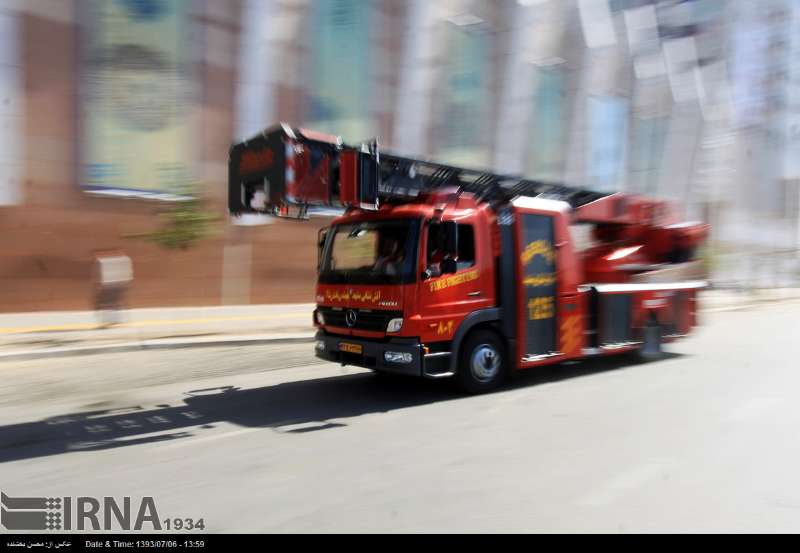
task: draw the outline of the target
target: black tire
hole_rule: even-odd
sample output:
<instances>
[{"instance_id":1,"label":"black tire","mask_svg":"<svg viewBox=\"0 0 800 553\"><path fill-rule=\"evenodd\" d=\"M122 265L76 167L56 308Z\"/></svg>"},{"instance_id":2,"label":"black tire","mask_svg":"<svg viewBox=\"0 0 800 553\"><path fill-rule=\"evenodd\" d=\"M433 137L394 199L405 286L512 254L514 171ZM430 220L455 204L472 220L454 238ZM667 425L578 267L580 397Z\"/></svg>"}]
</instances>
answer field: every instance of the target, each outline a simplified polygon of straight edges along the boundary
<instances>
[{"instance_id":1,"label":"black tire","mask_svg":"<svg viewBox=\"0 0 800 553\"><path fill-rule=\"evenodd\" d=\"M469 393L474 394L487 392L497 388L506 378L508 374L508 359L505 346L501 338L495 333L489 330L477 330L470 333L461 345L459 355L459 360L456 375L456 380L461 389Z\"/></svg>"},{"instance_id":2,"label":"black tire","mask_svg":"<svg viewBox=\"0 0 800 553\"><path fill-rule=\"evenodd\" d=\"M374 376L379 380L388 381L396 379L402 378L402 375L400 375L387 371L380 370L376 369L371 369Z\"/></svg>"}]
</instances>

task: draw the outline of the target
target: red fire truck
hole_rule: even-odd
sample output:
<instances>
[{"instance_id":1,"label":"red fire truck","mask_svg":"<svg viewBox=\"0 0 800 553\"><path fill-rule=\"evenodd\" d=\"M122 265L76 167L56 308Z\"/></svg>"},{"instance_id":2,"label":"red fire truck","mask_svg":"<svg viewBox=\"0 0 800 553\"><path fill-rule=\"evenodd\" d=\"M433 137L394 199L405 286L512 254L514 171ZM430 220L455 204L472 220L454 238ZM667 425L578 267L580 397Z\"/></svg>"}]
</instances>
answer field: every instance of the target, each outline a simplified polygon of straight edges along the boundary
<instances>
[{"instance_id":1,"label":"red fire truck","mask_svg":"<svg viewBox=\"0 0 800 553\"><path fill-rule=\"evenodd\" d=\"M233 217L247 212L306 218L320 208L338 208L341 214L320 234L315 319L317 357L383 372L434 378L454 377L469 393L491 390L516 371L592 356L627 352L658 357L662 344L685 335L695 326L697 293L706 283L696 276L695 252L708 233L706 224L681 222L672 206L665 201L618 193L603 193L380 152L376 141L350 146L338 138L280 124L249 140L231 146L229 164L229 210Z\"/></svg>"}]
</instances>

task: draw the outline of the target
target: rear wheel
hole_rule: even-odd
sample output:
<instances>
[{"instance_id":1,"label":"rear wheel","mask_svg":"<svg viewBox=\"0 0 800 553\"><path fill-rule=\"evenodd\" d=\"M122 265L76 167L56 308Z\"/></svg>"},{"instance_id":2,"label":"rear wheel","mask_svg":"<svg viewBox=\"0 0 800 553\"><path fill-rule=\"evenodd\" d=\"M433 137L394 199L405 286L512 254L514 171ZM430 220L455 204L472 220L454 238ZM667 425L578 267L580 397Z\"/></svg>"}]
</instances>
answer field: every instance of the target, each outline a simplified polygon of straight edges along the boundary
<instances>
[{"instance_id":1,"label":"rear wheel","mask_svg":"<svg viewBox=\"0 0 800 553\"><path fill-rule=\"evenodd\" d=\"M459 357L459 362L456 374L456 379L462 389L470 393L482 393L494 389L502 383L508 373L508 363L504 345L499 336L490 330L478 330L469 334L462 345Z\"/></svg>"},{"instance_id":2,"label":"rear wheel","mask_svg":"<svg viewBox=\"0 0 800 553\"><path fill-rule=\"evenodd\" d=\"M643 330L643 344L636 350L636 354L639 359L643 361L652 361L663 357L662 340L662 330L660 325L655 318L651 318L647 325Z\"/></svg>"}]
</instances>

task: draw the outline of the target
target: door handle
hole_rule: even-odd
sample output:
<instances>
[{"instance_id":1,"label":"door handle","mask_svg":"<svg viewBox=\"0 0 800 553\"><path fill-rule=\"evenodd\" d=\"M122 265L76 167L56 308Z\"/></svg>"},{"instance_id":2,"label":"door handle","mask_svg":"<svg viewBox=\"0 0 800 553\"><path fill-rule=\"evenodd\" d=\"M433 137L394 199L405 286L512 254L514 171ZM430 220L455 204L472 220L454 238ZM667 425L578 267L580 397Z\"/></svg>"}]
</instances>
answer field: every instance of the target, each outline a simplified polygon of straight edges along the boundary
<instances>
[{"instance_id":1,"label":"door handle","mask_svg":"<svg viewBox=\"0 0 800 553\"><path fill-rule=\"evenodd\" d=\"M481 294L481 292L479 291L473 291L475 292L471 292L467 293L467 295L472 297L476 296L480 296Z\"/></svg>"}]
</instances>

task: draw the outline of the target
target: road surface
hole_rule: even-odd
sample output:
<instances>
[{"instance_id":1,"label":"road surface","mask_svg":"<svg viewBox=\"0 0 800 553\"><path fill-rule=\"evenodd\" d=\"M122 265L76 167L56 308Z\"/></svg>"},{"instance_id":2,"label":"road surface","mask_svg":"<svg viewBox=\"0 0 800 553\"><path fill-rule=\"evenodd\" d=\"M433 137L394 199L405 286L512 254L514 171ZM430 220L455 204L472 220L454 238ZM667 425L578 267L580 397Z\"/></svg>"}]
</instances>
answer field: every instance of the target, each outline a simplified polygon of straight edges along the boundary
<instances>
[{"instance_id":1,"label":"road surface","mask_svg":"<svg viewBox=\"0 0 800 553\"><path fill-rule=\"evenodd\" d=\"M800 520L800 301L709 314L694 336L670 347L670 357L653 363L633 364L627 359L593 361L538 370L491 395L465 398L444 382L380 378L362 370L315 362L310 344L184 349L0 363L0 489L10 496L95 497L153 496L160 518L202 518L208 532L487 532L798 531Z\"/></svg>"}]
</instances>

